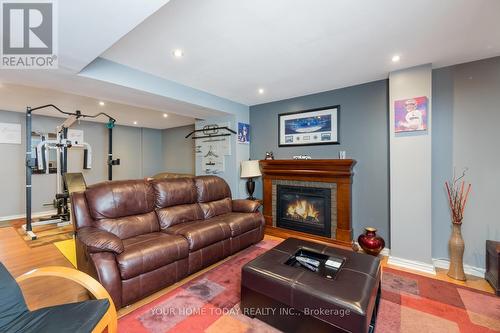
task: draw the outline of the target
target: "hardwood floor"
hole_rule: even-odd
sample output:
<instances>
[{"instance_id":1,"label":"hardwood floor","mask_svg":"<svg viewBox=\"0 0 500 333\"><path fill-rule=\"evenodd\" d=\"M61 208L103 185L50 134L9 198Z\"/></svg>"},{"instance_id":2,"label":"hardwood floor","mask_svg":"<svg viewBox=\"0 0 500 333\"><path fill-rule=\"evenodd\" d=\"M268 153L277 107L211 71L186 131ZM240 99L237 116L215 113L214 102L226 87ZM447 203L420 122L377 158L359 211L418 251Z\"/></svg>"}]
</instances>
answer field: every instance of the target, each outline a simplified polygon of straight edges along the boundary
<instances>
[{"instance_id":1,"label":"hardwood floor","mask_svg":"<svg viewBox=\"0 0 500 333\"><path fill-rule=\"evenodd\" d=\"M12 275L16 277L35 268L49 266L58 266L73 267L69 261L61 254L53 244L44 245L34 248L30 248L20 236L13 227L0 228L0 260L7 268ZM39 278L24 282L20 285L29 308L32 309L58 304L73 302L88 298L86 290L75 283L56 278Z\"/></svg>"},{"instance_id":2,"label":"hardwood floor","mask_svg":"<svg viewBox=\"0 0 500 333\"><path fill-rule=\"evenodd\" d=\"M35 268L54 265L59 266L72 267L68 260L61 254L53 244L44 245L34 248L27 246L24 240L18 235L13 227L0 228L0 260L15 277ZM74 283L54 278L44 278L26 282L21 285L24 295L30 309L87 299L87 294L85 290ZM454 280L446 276L446 271L438 268L436 277L431 275L387 265L387 257L383 257L382 266L406 271L427 276L441 280L462 285L487 292L493 293L491 286L482 278L467 275L468 280L464 282ZM181 281L119 311L120 317L154 300L175 288L191 280L225 261L224 260L188 277ZM266 239L281 239L266 234Z\"/></svg>"}]
</instances>

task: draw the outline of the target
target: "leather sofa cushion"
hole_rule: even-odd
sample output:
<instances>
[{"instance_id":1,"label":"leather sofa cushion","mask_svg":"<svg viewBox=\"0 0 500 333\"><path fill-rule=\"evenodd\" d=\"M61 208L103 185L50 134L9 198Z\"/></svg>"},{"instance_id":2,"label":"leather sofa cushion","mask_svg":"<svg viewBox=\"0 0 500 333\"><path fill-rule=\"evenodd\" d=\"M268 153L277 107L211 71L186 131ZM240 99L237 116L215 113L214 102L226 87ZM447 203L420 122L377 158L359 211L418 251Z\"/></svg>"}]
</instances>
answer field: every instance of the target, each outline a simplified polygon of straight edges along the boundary
<instances>
[{"instance_id":1,"label":"leather sofa cushion","mask_svg":"<svg viewBox=\"0 0 500 333\"><path fill-rule=\"evenodd\" d=\"M222 178L215 176L199 176L194 179L197 190L198 200L199 203L202 203L219 200L225 198L231 198L231 192L229 186Z\"/></svg>"},{"instance_id":2,"label":"leather sofa cushion","mask_svg":"<svg viewBox=\"0 0 500 333\"><path fill-rule=\"evenodd\" d=\"M184 204L197 203L197 190L192 178L178 178L176 179L163 179L153 180L151 183L154 189L156 199L155 204L156 208L161 208Z\"/></svg>"},{"instance_id":3,"label":"leather sofa cushion","mask_svg":"<svg viewBox=\"0 0 500 333\"><path fill-rule=\"evenodd\" d=\"M125 250L120 254L115 257L117 261L120 273L122 279L129 279L139 275L156 269L178 260L188 257L188 242L182 237L160 232L156 232L133 237L123 241Z\"/></svg>"},{"instance_id":4,"label":"leather sofa cushion","mask_svg":"<svg viewBox=\"0 0 500 333\"><path fill-rule=\"evenodd\" d=\"M198 221L187 222L175 225L164 230L164 232L177 235L181 235L188 241L190 253L192 252L222 240L230 238L231 231L229 225L226 223L218 221L204 220L196 220Z\"/></svg>"},{"instance_id":5,"label":"leather sofa cushion","mask_svg":"<svg viewBox=\"0 0 500 333\"><path fill-rule=\"evenodd\" d=\"M260 227L264 225L264 220L262 214L258 213L237 213L233 212L214 217L206 221L225 223L230 227L231 233L231 237L235 237L249 231Z\"/></svg>"},{"instance_id":6,"label":"leather sofa cushion","mask_svg":"<svg viewBox=\"0 0 500 333\"><path fill-rule=\"evenodd\" d=\"M181 223L197 220L203 219L204 215L202 210L198 204L194 203L195 204L188 204L169 207L165 208L157 209L157 214L161 230L175 225Z\"/></svg>"},{"instance_id":7,"label":"leather sofa cushion","mask_svg":"<svg viewBox=\"0 0 500 333\"><path fill-rule=\"evenodd\" d=\"M139 235L154 232L158 232L160 228L157 218L156 213L153 211L148 213L144 214L130 216L113 219L104 219L94 222L95 227L109 232L117 236L121 239L125 239Z\"/></svg>"},{"instance_id":8,"label":"leather sofa cushion","mask_svg":"<svg viewBox=\"0 0 500 333\"><path fill-rule=\"evenodd\" d=\"M97 220L104 219L111 219L151 212L154 208L154 192L152 186L147 181L141 180L129 180L125 181L121 181L105 182L89 186L85 193L90 213L93 219Z\"/></svg>"},{"instance_id":9,"label":"leather sofa cushion","mask_svg":"<svg viewBox=\"0 0 500 333\"><path fill-rule=\"evenodd\" d=\"M225 198L223 199L199 204L203 213L204 218L207 219L220 215L228 213L232 211L232 200L229 198Z\"/></svg>"}]
</instances>

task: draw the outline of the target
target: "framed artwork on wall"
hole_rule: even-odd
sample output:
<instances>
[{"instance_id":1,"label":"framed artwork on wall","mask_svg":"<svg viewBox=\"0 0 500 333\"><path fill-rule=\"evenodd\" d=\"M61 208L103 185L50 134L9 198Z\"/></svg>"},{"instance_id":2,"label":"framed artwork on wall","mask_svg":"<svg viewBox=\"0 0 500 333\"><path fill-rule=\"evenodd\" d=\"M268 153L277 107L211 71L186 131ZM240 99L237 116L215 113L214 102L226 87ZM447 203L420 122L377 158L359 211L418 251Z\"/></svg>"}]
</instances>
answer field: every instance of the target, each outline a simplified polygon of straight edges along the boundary
<instances>
[{"instance_id":1,"label":"framed artwork on wall","mask_svg":"<svg viewBox=\"0 0 500 333\"><path fill-rule=\"evenodd\" d=\"M326 107L289 113L278 114L278 143L280 147L293 146L322 145L335 144L340 144L339 131L339 121L340 105Z\"/></svg>"},{"instance_id":2,"label":"framed artwork on wall","mask_svg":"<svg viewBox=\"0 0 500 333\"><path fill-rule=\"evenodd\" d=\"M250 144L250 125L245 123L238 122L238 133L237 137L238 143L246 144Z\"/></svg>"},{"instance_id":3,"label":"framed artwork on wall","mask_svg":"<svg viewBox=\"0 0 500 333\"><path fill-rule=\"evenodd\" d=\"M408 99L398 100L394 102L395 122L395 133L407 132L422 131L427 130L427 113L428 101L427 97L423 96Z\"/></svg>"}]
</instances>

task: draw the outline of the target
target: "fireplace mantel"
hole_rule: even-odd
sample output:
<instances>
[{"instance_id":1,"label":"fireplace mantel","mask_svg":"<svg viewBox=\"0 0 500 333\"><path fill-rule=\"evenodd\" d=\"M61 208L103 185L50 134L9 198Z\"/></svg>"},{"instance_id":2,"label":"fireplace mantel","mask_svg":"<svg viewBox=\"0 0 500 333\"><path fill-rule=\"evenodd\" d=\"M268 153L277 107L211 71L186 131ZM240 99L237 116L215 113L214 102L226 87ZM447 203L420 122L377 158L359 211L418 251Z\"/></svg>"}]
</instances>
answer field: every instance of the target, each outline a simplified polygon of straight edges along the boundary
<instances>
[{"instance_id":1,"label":"fireplace mantel","mask_svg":"<svg viewBox=\"0 0 500 333\"><path fill-rule=\"evenodd\" d=\"M266 222L266 233L280 237L296 237L317 240L329 243L344 245L349 245L352 240L351 213L351 189L353 177L353 167L357 161L350 159L312 159L310 160L261 160L260 165L263 176L263 193L264 215ZM289 181L331 183L335 184L336 192L336 212L337 220L335 237L329 238L276 227L273 223L273 181Z\"/></svg>"}]
</instances>

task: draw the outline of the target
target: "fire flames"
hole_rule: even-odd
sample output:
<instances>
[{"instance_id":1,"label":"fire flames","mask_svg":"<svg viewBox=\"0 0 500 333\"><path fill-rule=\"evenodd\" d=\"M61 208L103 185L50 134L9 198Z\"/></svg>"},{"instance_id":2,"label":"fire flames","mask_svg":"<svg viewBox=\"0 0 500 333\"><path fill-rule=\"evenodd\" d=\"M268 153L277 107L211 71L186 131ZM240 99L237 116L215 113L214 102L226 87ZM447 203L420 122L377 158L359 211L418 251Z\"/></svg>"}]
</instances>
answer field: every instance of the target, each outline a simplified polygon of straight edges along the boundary
<instances>
[{"instance_id":1,"label":"fire flames","mask_svg":"<svg viewBox=\"0 0 500 333\"><path fill-rule=\"evenodd\" d=\"M315 208L313 204L312 204L306 200L296 200L296 201L288 205L287 212L287 216L295 220L319 222L319 216L320 212Z\"/></svg>"}]
</instances>

